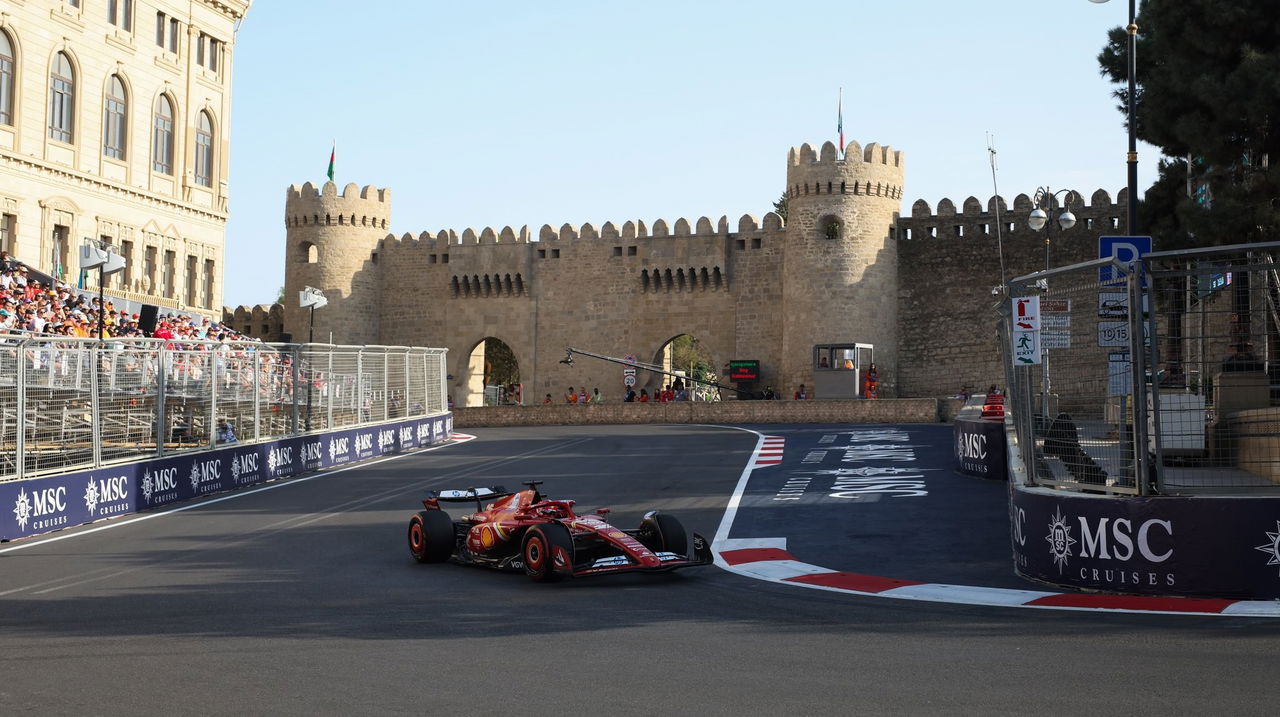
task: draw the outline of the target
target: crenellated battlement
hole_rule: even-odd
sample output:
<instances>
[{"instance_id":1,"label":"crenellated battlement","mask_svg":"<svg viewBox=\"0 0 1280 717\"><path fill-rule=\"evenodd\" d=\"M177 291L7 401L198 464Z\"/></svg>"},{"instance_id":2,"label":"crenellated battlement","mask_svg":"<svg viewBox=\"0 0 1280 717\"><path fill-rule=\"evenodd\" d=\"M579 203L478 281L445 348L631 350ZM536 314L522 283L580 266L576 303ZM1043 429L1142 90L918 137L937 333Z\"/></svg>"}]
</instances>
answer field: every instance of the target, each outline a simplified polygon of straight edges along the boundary
<instances>
[{"instance_id":1,"label":"crenellated battlement","mask_svg":"<svg viewBox=\"0 0 1280 717\"><path fill-rule=\"evenodd\" d=\"M859 162L870 164L890 165L901 169L903 160L903 153L874 142L863 148L855 141L850 141L845 148L844 157L840 157L838 146L827 140L818 151L810 143L804 143L799 148L793 147L788 152L788 165L799 166L806 164L839 162L855 164Z\"/></svg>"},{"instance_id":2,"label":"crenellated battlement","mask_svg":"<svg viewBox=\"0 0 1280 717\"><path fill-rule=\"evenodd\" d=\"M995 196L988 199L985 204L972 195L963 201L959 211L953 201L948 198L939 199L936 211L922 198L912 204L910 213L899 218L897 223L899 239L908 240L934 238L984 236L996 236L996 211L998 203L1002 234L1007 237L1030 236L1041 236L1029 228L1025 219L1034 208L1033 199L1027 193L1014 196L1012 208L1003 197ZM1128 197L1127 189L1120 190L1114 202L1106 190L1098 189L1086 198L1080 191L1072 190L1070 195L1060 195L1055 202L1055 213L1062 211L1065 197L1070 199L1064 203L1078 219L1073 229L1062 230L1055 227L1055 232L1104 234L1110 231L1119 231L1126 216Z\"/></svg>"},{"instance_id":3,"label":"crenellated battlement","mask_svg":"<svg viewBox=\"0 0 1280 717\"><path fill-rule=\"evenodd\" d=\"M354 183L347 183L340 195L334 182L326 182L318 188L309 181L301 186L291 185L286 191L285 227L322 226L348 226L384 229L388 226L391 208L391 189L368 185L361 187Z\"/></svg>"},{"instance_id":4,"label":"crenellated battlement","mask_svg":"<svg viewBox=\"0 0 1280 717\"><path fill-rule=\"evenodd\" d=\"M642 220L626 221L620 228L613 221L606 221L598 228L590 222L578 226L570 223L561 224L558 228L546 223L538 229L536 240L528 224L516 230L508 225L499 230L489 226L481 229L467 228L460 233L455 230L443 229L435 233L425 231L415 236L409 232L399 236L389 234L381 240L383 245L407 248L415 246L438 251L443 247L458 246L529 244L581 241L629 241L649 239L705 239L724 238L730 234L730 222L726 215L714 221L705 215L693 221L682 217L672 222L660 218L649 224ZM760 220L751 215L743 215L737 223L735 233L781 232L785 226L782 216L770 211Z\"/></svg>"},{"instance_id":5,"label":"crenellated battlement","mask_svg":"<svg viewBox=\"0 0 1280 717\"><path fill-rule=\"evenodd\" d=\"M847 143L843 158L836 144L827 141L818 150L808 143L789 149L787 170L787 194L789 199L803 200L821 195L845 195L881 197L897 201L903 196L903 152L873 142L862 148L855 140Z\"/></svg>"}]
</instances>

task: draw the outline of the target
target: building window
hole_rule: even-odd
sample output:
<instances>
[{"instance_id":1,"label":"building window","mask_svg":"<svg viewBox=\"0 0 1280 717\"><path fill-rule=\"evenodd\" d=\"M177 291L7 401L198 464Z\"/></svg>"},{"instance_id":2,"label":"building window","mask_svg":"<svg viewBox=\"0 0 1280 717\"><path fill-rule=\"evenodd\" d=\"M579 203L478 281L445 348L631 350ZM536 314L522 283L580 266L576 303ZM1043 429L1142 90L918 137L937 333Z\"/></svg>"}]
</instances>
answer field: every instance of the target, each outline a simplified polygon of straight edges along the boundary
<instances>
[{"instance_id":1,"label":"building window","mask_svg":"<svg viewBox=\"0 0 1280 717\"><path fill-rule=\"evenodd\" d=\"M204 290L204 304L205 308L212 308L214 304L214 291L215 261L207 258L204 262L204 272L203 276Z\"/></svg>"},{"instance_id":2,"label":"building window","mask_svg":"<svg viewBox=\"0 0 1280 717\"><path fill-rule=\"evenodd\" d=\"M52 243L50 259L50 274L59 281L65 281L68 262L70 239L70 227L63 225L54 225L52 235Z\"/></svg>"},{"instance_id":3,"label":"building window","mask_svg":"<svg viewBox=\"0 0 1280 717\"><path fill-rule=\"evenodd\" d=\"M150 246L145 248L143 273L147 284L145 290L149 293L154 294L156 289L156 248Z\"/></svg>"},{"instance_id":4,"label":"building window","mask_svg":"<svg viewBox=\"0 0 1280 717\"><path fill-rule=\"evenodd\" d=\"M208 187L212 187L213 146L212 125L208 112L200 112L196 135L195 166L194 170L195 180L198 184Z\"/></svg>"},{"instance_id":5,"label":"building window","mask_svg":"<svg viewBox=\"0 0 1280 717\"><path fill-rule=\"evenodd\" d=\"M163 12L158 12L156 22L156 44L162 48L166 48L166 38L167 40L167 49L171 52L176 54L178 51L179 29L179 23L178 19L169 17Z\"/></svg>"},{"instance_id":6,"label":"building window","mask_svg":"<svg viewBox=\"0 0 1280 717\"><path fill-rule=\"evenodd\" d=\"M122 160L126 158L127 126L127 100L125 87L119 76L112 75L105 100L104 121L104 154L109 157Z\"/></svg>"},{"instance_id":7,"label":"building window","mask_svg":"<svg viewBox=\"0 0 1280 717\"><path fill-rule=\"evenodd\" d=\"M107 10L108 20L111 24L115 25L125 32L132 32L133 12L133 0L108 0L107 5Z\"/></svg>"},{"instance_id":8,"label":"building window","mask_svg":"<svg viewBox=\"0 0 1280 717\"><path fill-rule=\"evenodd\" d=\"M14 77L14 55L12 43L5 32L0 31L0 124L13 125Z\"/></svg>"},{"instance_id":9,"label":"building window","mask_svg":"<svg viewBox=\"0 0 1280 717\"><path fill-rule=\"evenodd\" d=\"M153 136L153 171L169 175L174 173L173 165L174 147L174 114L172 104L167 96L161 95L156 102Z\"/></svg>"},{"instance_id":10,"label":"building window","mask_svg":"<svg viewBox=\"0 0 1280 717\"><path fill-rule=\"evenodd\" d=\"M80 8L80 0L65 0L66 4L74 8Z\"/></svg>"},{"instance_id":11,"label":"building window","mask_svg":"<svg viewBox=\"0 0 1280 717\"><path fill-rule=\"evenodd\" d=\"M198 257L188 254L186 262L186 274L185 278L186 290L186 296L185 303L189 306L195 306L197 302L198 276Z\"/></svg>"},{"instance_id":12,"label":"building window","mask_svg":"<svg viewBox=\"0 0 1280 717\"><path fill-rule=\"evenodd\" d=\"M205 67L212 71L216 72L218 68L218 61L220 41L204 33L200 33L197 40L196 51L196 64L200 66Z\"/></svg>"},{"instance_id":13,"label":"building window","mask_svg":"<svg viewBox=\"0 0 1280 717\"><path fill-rule=\"evenodd\" d=\"M6 213L0 216L0 249L11 254L16 250L16 215Z\"/></svg>"},{"instance_id":14,"label":"building window","mask_svg":"<svg viewBox=\"0 0 1280 717\"><path fill-rule=\"evenodd\" d=\"M126 289L131 288L133 279L132 266L133 241L121 241L121 255L125 260L124 269L115 276L121 277L116 285L118 287L122 284Z\"/></svg>"},{"instance_id":15,"label":"building window","mask_svg":"<svg viewBox=\"0 0 1280 717\"><path fill-rule=\"evenodd\" d=\"M162 269L163 273L163 295L167 298L175 298L176 260L176 252L172 251L165 251Z\"/></svg>"},{"instance_id":16,"label":"building window","mask_svg":"<svg viewBox=\"0 0 1280 717\"><path fill-rule=\"evenodd\" d=\"M65 53L59 52L55 57L50 77L49 135L52 139L68 143L73 142L74 124L75 79L71 62Z\"/></svg>"}]
</instances>

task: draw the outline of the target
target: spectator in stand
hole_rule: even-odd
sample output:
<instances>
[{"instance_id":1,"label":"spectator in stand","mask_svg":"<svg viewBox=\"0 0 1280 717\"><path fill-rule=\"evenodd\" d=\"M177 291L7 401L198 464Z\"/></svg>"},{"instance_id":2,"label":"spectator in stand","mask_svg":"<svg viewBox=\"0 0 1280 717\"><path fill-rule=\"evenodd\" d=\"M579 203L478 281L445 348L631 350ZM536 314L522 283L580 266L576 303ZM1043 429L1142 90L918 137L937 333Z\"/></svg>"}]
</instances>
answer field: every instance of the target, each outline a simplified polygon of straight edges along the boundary
<instances>
[{"instance_id":1,"label":"spectator in stand","mask_svg":"<svg viewBox=\"0 0 1280 717\"><path fill-rule=\"evenodd\" d=\"M808 400L809 396L807 390L806 392L805 384L801 383L796 391L793 396L793 400Z\"/></svg>"},{"instance_id":2,"label":"spectator in stand","mask_svg":"<svg viewBox=\"0 0 1280 717\"><path fill-rule=\"evenodd\" d=\"M582 405L586 405L588 403L589 399L586 388L584 386L580 391L578 398L578 403Z\"/></svg>"},{"instance_id":3,"label":"spectator in stand","mask_svg":"<svg viewBox=\"0 0 1280 717\"><path fill-rule=\"evenodd\" d=\"M550 393L547 393L542 404L546 405L550 405L553 403L552 396Z\"/></svg>"},{"instance_id":4,"label":"spectator in stand","mask_svg":"<svg viewBox=\"0 0 1280 717\"><path fill-rule=\"evenodd\" d=\"M572 386L569 386L565 398L566 403L572 404L576 404L578 400L578 395Z\"/></svg>"},{"instance_id":5,"label":"spectator in stand","mask_svg":"<svg viewBox=\"0 0 1280 717\"><path fill-rule=\"evenodd\" d=\"M648 403L650 400L647 390L648 389L642 388L639 397L638 401L642 403Z\"/></svg>"},{"instance_id":6,"label":"spectator in stand","mask_svg":"<svg viewBox=\"0 0 1280 717\"><path fill-rule=\"evenodd\" d=\"M216 438L218 443L236 443L237 439L234 433L233 425L225 419L218 419Z\"/></svg>"},{"instance_id":7,"label":"spectator in stand","mask_svg":"<svg viewBox=\"0 0 1280 717\"><path fill-rule=\"evenodd\" d=\"M603 403L603 398L599 391L598 387L593 388L593 393L589 401L594 404L598 404Z\"/></svg>"},{"instance_id":8,"label":"spectator in stand","mask_svg":"<svg viewBox=\"0 0 1280 717\"><path fill-rule=\"evenodd\" d=\"M626 386L623 401L626 402L636 402L637 394L632 386Z\"/></svg>"}]
</instances>

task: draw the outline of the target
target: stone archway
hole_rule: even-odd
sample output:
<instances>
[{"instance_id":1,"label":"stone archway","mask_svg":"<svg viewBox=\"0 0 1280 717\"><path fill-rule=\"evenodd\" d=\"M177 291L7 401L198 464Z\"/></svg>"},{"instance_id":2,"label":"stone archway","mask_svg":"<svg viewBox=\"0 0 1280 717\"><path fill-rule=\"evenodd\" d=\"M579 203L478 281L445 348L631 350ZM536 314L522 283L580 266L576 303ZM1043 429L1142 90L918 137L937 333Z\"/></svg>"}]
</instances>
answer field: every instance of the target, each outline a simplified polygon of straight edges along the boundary
<instances>
[{"instance_id":1,"label":"stone archway","mask_svg":"<svg viewBox=\"0 0 1280 717\"><path fill-rule=\"evenodd\" d=\"M703 342L691 334L680 334L665 342L656 352L653 363L662 367L664 371L695 379L718 382L720 378L716 372L714 356ZM667 386L678 384L684 387L689 400L716 401L720 400L719 392L713 387L707 387L687 381L677 376L655 374L648 387L650 391Z\"/></svg>"},{"instance_id":2,"label":"stone archway","mask_svg":"<svg viewBox=\"0 0 1280 717\"><path fill-rule=\"evenodd\" d=\"M514 352L507 343L495 337L486 337L475 344L465 357L460 385L461 390L455 400L457 407L469 407L519 403L523 402L519 364Z\"/></svg>"}]
</instances>

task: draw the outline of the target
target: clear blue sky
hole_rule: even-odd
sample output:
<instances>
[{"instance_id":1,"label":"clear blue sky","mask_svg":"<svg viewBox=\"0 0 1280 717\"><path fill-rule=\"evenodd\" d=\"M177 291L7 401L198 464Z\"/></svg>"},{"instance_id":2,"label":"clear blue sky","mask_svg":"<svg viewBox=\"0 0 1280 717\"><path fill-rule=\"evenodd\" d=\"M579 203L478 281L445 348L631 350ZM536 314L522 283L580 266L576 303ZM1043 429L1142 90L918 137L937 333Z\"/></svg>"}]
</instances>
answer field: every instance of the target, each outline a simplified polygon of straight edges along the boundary
<instances>
[{"instance_id":1,"label":"clear blue sky","mask_svg":"<svg viewBox=\"0 0 1280 717\"><path fill-rule=\"evenodd\" d=\"M323 182L332 141L337 140L337 182L393 188L392 233L530 226L615 222L721 216L764 215L783 190L788 148L835 139L837 89L843 86L845 140L885 143L906 152L905 213L916 199L988 200L993 191L984 133L996 137L999 190L1007 199L1043 186L1115 193L1125 186L1126 132L1109 84L1099 76L1096 59L1108 28L1126 24L1127 4L1121 0L1099 5L1083 0L901 0L896 3L734 0L526 3L417 0L309 1L256 0L238 32L235 65L225 304L271 303L284 280L284 196L290 183ZM1140 192L1154 179L1158 152L1140 144Z\"/></svg>"}]
</instances>

